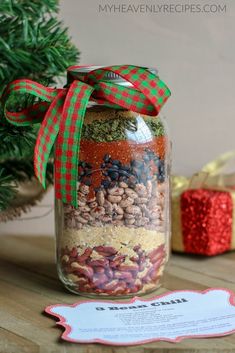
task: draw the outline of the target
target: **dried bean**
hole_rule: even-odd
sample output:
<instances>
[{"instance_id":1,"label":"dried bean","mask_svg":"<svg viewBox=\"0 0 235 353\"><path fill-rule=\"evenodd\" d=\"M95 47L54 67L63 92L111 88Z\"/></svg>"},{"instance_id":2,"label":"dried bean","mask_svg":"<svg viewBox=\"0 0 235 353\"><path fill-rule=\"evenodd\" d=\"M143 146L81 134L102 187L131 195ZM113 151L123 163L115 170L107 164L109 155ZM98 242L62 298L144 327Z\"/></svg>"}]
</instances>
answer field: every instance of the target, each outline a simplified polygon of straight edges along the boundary
<instances>
[{"instance_id":1,"label":"dried bean","mask_svg":"<svg viewBox=\"0 0 235 353\"><path fill-rule=\"evenodd\" d=\"M88 220L79 215L79 216L76 217L76 219L79 223L83 224L87 224L88 222Z\"/></svg>"},{"instance_id":2,"label":"dried bean","mask_svg":"<svg viewBox=\"0 0 235 353\"><path fill-rule=\"evenodd\" d=\"M94 277L92 281L92 283L95 287L99 287L102 284L106 283L108 281L108 277L104 274L99 274L99 275Z\"/></svg>"},{"instance_id":3,"label":"dried bean","mask_svg":"<svg viewBox=\"0 0 235 353\"><path fill-rule=\"evenodd\" d=\"M156 219L151 219L151 221L152 225L161 226L162 226L162 221L159 219L154 218Z\"/></svg>"},{"instance_id":4,"label":"dried bean","mask_svg":"<svg viewBox=\"0 0 235 353\"><path fill-rule=\"evenodd\" d=\"M145 215L148 220L150 217L150 212L148 208L147 209L146 205L141 205L142 213L143 211L144 217Z\"/></svg>"},{"instance_id":5,"label":"dried bean","mask_svg":"<svg viewBox=\"0 0 235 353\"><path fill-rule=\"evenodd\" d=\"M77 281L75 282L79 285L84 285L88 283L88 280L87 279L83 277L79 277Z\"/></svg>"},{"instance_id":6,"label":"dried bean","mask_svg":"<svg viewBox=\"0 0 235 353\"><path fill-rule=\"evenodd\" d=\"M103 225L101 221L97 220L91 220L93 221L89 221L89 225L91 225L95 227L102 227L102 225Z\"/></svg>"},{"instance_id":7,"label":"dried bean","mask_svg":"<svg viewBox=\"0 0 235 353\"><path fill-rule=\"evenodd\" d=\"M110 161L111 157L109 154L105 154L104 158L103 159L105 163L108 163Z\"/></svg>"},{"instance_id":8,"label":"dried bean","mask_svg":"<svg viewBox=\"0 0 235 353\"><path fill-rule=\"evenodd\" d=\"M150 212L150 219L153 220L159 220L160 218L160 214L158 212L152 211L154 212Z\"/></svg>"},{"instance_id":9,"label":"dried bean","mask_svg":"<svg viewBox=\"0 0 235 353\"><path fill-rule=\"evenodd\" d=\"M94 202L90 202L89 205L90 209L96 208L98 205L96 201L92 201Z\"/></svg>"},{"instance_id":10,"label":"dried bean","mask_svg":"<svg viewBox=\"0 0 235 353\"><path fill-rule=\"evenodd\" d=\"M150 259L156 256L157 255L163 254L164 252L164 245L160 245L159 247L152 250L147 254L149 259Z\"/></svg>"},{"instance_id":11,"label":"dried bean","mask_svg":"<svg viewBox=\"0 0 235 353\"><path fill-rule=\"evenodd\" d=\"M119 214L113 216L113 220L122 220L123 219L123 215L119 215L121 214L117 215Z\"/></svg>"},{"instance_id":12,"label":"dried bean","mask_svg":"<svg viewBox=\"0 0 235 353\"><path fill-rule=\"evenodd\" d=\"M86 206L86 201L81 201L78 197L77 203L79 204L77 205L83 207Z\"/></svg>"},{"instance_id":13,"label":"dried bean","mask_svg":"<svg viewBox=\"0 0 235 353\"><path fill-rule=\"evenodd\" d=\"M100 220L105 223L111 222L112 221L112 217L108 215L104 215L100 217Z\"/></svg>"},{"instance_id":14,"label":"dried bean","mask_svg":"<svg viewBox=\"0 0 235 353\"><path fill-rule=\"evenodd\" d=\"M123 188L115 187L116 188L109 189L107 190L110 195L117 196L122 196L124 194L124 190Z\"/></svg>"},{"instance_id":15,"label":"dried bean","mask_svg":"<svg viewBox=\"0 0 235 353\"><path fill-rule=\"evenodd\" d=\"M85 195L83 193L79 192L78 193L78 200L83 203L85 202L85 204L87 200Z\"/></svg>"},{"instance_id":16,"label":"dried bean","mask_svg":"<svg viewBox=\"0 0 235 353\"><path fill-rule=\"evenodd\" d=\"M89 186L84 184L81 184L79 187L79 191L83 194L85 195L89 194Z\"/></svg>"},{"instance_id":17,"label":"dried bean","mask_svg":"<svg viewBox=\"0 0 235 353\"><path fill-rule=\"evenodd\" d=\"M113 208L113 207L112 203L106 200L105 199L104 205L103 205L107 214L112 214Z\"/></svg>"},{"instance_id":18,"label":"dried bean","mask_svg":"<svg viewBox=\"0 0 235 353\"><path fill-rule=\"evenodd\" d=\"M86 249L82 255L77 256L77 259L76 259L78 263L84 263L89 257L92 253L92 249L90 248L86 248Z\"/></svg>"},{"instance_id":19,"label":"dried bean","mask_svg":"<svg viewBox=\"0 0 235 353\"><path fill-rule=\"evenodd\" d=\"M140 290L143 286L143 285L140 279L137 278L134 283L134 285L138 287Z\"/></svg>"},{"instance_id":20,"label":"dried bean","mask_svg":"<svg viewBox=\"0 0 235 353\"><path fill-rule=\"evenodd\" d=\"M125 210L127 213L137 215L137 214L141 214L141 211L139 207L137 206L131 205L133 206L128 206Z\"/></svg>"},{"instance_id":21,"label":"dried bean","mask_svg":"<svg viewBox=\"0 0 235 353\"><path fill-rule=\"evenodd\" d=\"M107 267L105 271L106 274L109 278L110 279L114 278L113 277L113 272L111 268Z\"/></svg>"},{"instance_id":22,"label":"dried bean","mask_svg":"<svg viewBox=\"0 0 235 353\"><path fill-rule=\"evenodd\" d=\"M94 273L93 269L91 269L93 268L87 265L82 265L75 262L73 264L73 267L71 263L71 267L75 270L76 270L76 272L85 276L85 277L92 278L92 277Z\"/></svg>"},{"instance_id":23,"label":"dried bean","mask_svg":"<svg viewBox=\"0 0 235 353\"><path fill-rule=\"evenodd\" d=\"M77 248L74 247L70 253L70 257L75 258L78 254Z\"/></svg>"},{"instance_id":24,"label":"dried bean","mask_svg":"<svg viewBox=\"0 0 235 353\"><path fill-rule=\"evenodd\" d=\"M134 218L132 219L125 219L125 224L128 225L133 225L135 223L135 219Z\"/></svg>"},{"instance_id":25,"label":"dried bean","mask_svg":"<svg viewBox=\"0 0 235 353\"><path fill-rule=\"evenodd\" d=\"M163 194L158 192L156 196L151 198L149 202L149 207L152 209L154 209L156 205L160 205L162 209L163 204L164 206L165 199Z\"/></svg>"},{"instance_id":26,"label":"dried bean","mask_svg":"<svg viewBox=\"0 0 235 353\"><path fill-rule=\"evenodd\" d=\"M135 221L134 225L138 227L141 227L142 226L142 222L140 218L139 218L136 220Z\"/></svg>"},{"instance_id":27,"label":"dried bean","mask_svg":"<svg viewBox=\"0 0 235 353\"><path fill-rule=\"evenodd\" d=\"M134 214L131 214L125 213L124 216L125 219L134 219L135 218Z\"/></svg>"},{"instance_id":28,"label":"dried bean","mask_svg":"<svg viewBox=\"0 0 235 353\"><path fill-rule=\"evenodd\" d=\"M149 179L146 184L146 188L148 196L150 197L152 192L152 183Z\"/></svg>"},{"instance_id":29,"label":"dried bean","mask_svg":"<svg viewBox=\"0 0 235 353\"><path fill-rule=\"evenodd\" d=\"M132 198L133 199L137 198L138 196L138 195L134 190L130 188L126 188L125 191L126 195Z\"/></svg>"},{"instance_id":30,"label":"dried bean","mask_svg":"<svg viewBox=\"0 0 235 353\"><path fill-rule=\"evenodd\" d=\"M159 192L164 193L166 189L166 183L162 182L163 183L158 183L157 188Z\"/></svg>"},{"instance_id":31,"label":"dried bean","mask_svg":"<svg viewBox=\"0 0 235 353\"><path fill-rule=\"evenodd\" d=\"M80 230L81 229L82 229L84 225L82 223L78 222L76 222L76 229Z\"/></svg>"},{"instance_id":32,"label":"dried bean","mask_svg":"<svg viewBox=\"0 0 235 353\"><path fill-rule=\"evenodd\" d=\"M123 221L121 220L113 220L112 223L114 226L123 226Z\"/></svg>"},{"instance_id":33,"label":"dried bean","mask_svg":"<svg viewBox=\"0 0 235 353\"><path fill-rule=\"evenodd\" d=\"M118 255L114 257L112 261L110 261L110 266L111 268L115 268L119 266L123 263L125 259L125 255Z\"/></svg>"},{"instance_id":34,"label":"dried bean","mask_svg":"<svg viewBox=\"0 0 235 353\"><path fill-rule=\"evenodd\" d=\"M134 263L130 265L122 264L120 265L118 269L121 271L133 271L135 272L139 270L139 268L138 264Z\"/></svg>"},{"instance_id":35,"label":"dried bean","mask_svg":"<svg viewBox=\"0 0 235 353\"><path fill-rule=\"evenodd\" d=\"M120 215L123 215L124 211L123 211L122 207L116 204L114 204L113 207L113 211Z\"/></svg>"},{"instance_id":36,"label":"dried bean","mask_svg":"<svg viewBox=\"0 0 235 353\"><path fill-rule=\"evenodd\" d=\"M103 286L104 289L107 290L112 290L117 286L119 282L118 279L114 279L112 280Z\"/></svg>"},{"instance_id":37,"label":"dried bean","mask_svg":"<svg viewBox=\"0 0 235 353\"><path fill-rule=\"evenodd\" d=\"M74 218L70 219L65 219L65 221L67 228L75 228L76 226L76 222Z\"/></svg>"},{"instance_id":38,"label":"dried bean","mask_svg":"<svg viewBox=\"0 0 235 353\"><path fill-rule=\"evenodd\" d=\"M98 253L103 256L108 256L115 255L117 252L117 250L110 246L96 246L98 247L94 247L94 250Z\"/></svg>"},{"instance_id":39,"label":"dried bean","mask_svg":"<svg viewBox=\"0 0 235 353\"><path fill-rule=\"evenodd\" d=\"M78 211L83 213L84 212L89 212L90 210L90 208L89 207L85 205L86 206L82 206L78 208Z\"/></svg>"},{"instance_id":40,"label":"dried bean","mask_svg":"<svg viewBox=\"0 0 235 353\"><path fill-rule=\"evenodd\" d=\"M118 295L119 294L125 294L126 292L126 284L124 284L122 283L115 287L115 289L111 290L108 291L108 294L114 296Z\"/></svg>"},{"instance_id":41,"label":"dried bean","mask_svg":"<svg viewBox=\"0 0 235 353\"><path fill-rule=\"evenodd\" d=\"M73 281L71 282L76 283L79 279L80 278L76 275L72 274L68 274L67 276L68 280Z\"/></svg>"},{"instance_id":42,"label":"dried bean","mask_svg":"<svg viewBox=\"0 0 235 353\"><path fill-rule=\"evenodd\" d=\"M64 255L63 257L62 255L61 262L68 263L69 261L69 256L68 255Z\"/></svg>"},{"instance_id":43,"label":"dried bean","mask_svg":"<svg viewBox=\"0 0 235 353\"><path fill-rule=\"evenodd\" d=\"M135 199L135 203L138 204L146 204L148 201L148 199L143 197L139 197Z\"/></svg>"},{"instance_id":44,"label":"dried bean","mask_svg":"<svg viewBox=\"0 0 235 353\"><path fill-rule=\"evenodd\" d=\"M133 276L132 276L131 272L125 271L114 271L114 278L129 280L133 280Z\"/></svg>"},{"instance_id":45,"label":"dried bean","mask_svg":"<svg viewBox=\"0 0 235 353\"><path fill-rule=\"evenodd\" d=\"M103 267L99 266L95 266L94 269L95 273L100 273L98 274L102 273L101 274L105 273L105 269Z\"/></svg>"},{"instance_id":46,"label":"dried bean","mask_svg":"<svg viewBox=\"0 0 235 353\"><path fill-rule=\"evenodd\" d=\"M108 266L109 263L107 259L103 258L105 259L93 260L89 260L89 265L92 267L104 267L104 268Z\"/></svg>"},{"instance_id":47,"label":"dried bean","mask_svg":"<svg viewBox=\"0 0 235 353\"><path fill-rule=\"evenodd\" d=\"M128 188L128 184L125 183L125 182L121 182L119 183L120 187L125 189Z\"/></svg>"},{"instance_id":48,"label":"dried bean","mask_svg":"<svg viewBox=\"0 0 235 353\"><path fill-rule=\"evenodd\" d=\"M130 197L125 198L127 199L122 199L120 203L119 202L120 207L125 208L132 205L134 203L134 199Z\"/></svg>"},{"instance_id":49,"label":"dried bean","mask_svg":"<svg viewBox=\"0 0 235 353\"><path fill-rule=\"evenodd\" d=\"M110 201L112 203L118 203L123 199L121 198L123 197L119 196L108 195L108 201Z\"/></svg>"},{"instance_id":50,"label":"dried bean","mask_svg":"<svg viewBox=\"0 0 235 353\"><path fill-rule=\"evenodd\" d=\"M95 208L92 208L91 213L90 211L91 216L95 218L99 218L105 214L105 210L104 207L99 206Z\"/></svg>"},{"instance_id":51,"label":"dried bean","mask_svg":"<svg viewBox=\"0 0 235 353\"><path fill-rule=\"evenodd\" d=\"M103 191L102 192L101 190L97 192L96 197L97 201L100 206L103 206L104 205L105 199Z\"/></svg>"},{"instance_id":52,"label":"dried bean","mask_svg":"<svg viewBox=\"0 0 235 353\"><path fill-rule=\"evenodd\" d=\"M146 187L142 184L136 184L135 189L135 190L139 197L146 197L147 195L147 191Z\"/></svg>"}]
</instances>

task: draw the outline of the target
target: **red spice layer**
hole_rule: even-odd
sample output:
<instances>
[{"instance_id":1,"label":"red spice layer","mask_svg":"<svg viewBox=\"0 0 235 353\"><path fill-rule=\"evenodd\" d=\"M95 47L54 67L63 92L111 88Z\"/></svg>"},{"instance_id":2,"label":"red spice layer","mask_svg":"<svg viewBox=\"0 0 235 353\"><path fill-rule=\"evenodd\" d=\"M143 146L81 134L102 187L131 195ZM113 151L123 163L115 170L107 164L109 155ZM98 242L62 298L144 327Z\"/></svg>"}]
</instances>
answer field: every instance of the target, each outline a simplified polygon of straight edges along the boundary
<instances>
[{"instance_id":1,"label":"red spice layer","mask_svg":"<svg viewBox=\"0 0 235 353\"><path fill-rule=\"evenodd\" d=\"M103 161L104 154L110 154L112 159L118 159L121 163L125 164L129 164L131 160L141 160L146 148L151 150L162 159L164 159L167 151L168 141L166 136L162 136L160 137L154 137L151 141L144 143L138 143L131 141L127 140L123 140L108 142L98 142L87 140L81 140L80 149L80 153L79 158L80 160L91 164L93 171L96 170L92 175L92 186L95 187L99 186L101 181L102 176L100 172L100 166Z\"/></svg>"},{"instance_id":2,"label":"red spice layer","mask_svg":"<svg viewBox=\"0 0 235 353\"><path fill-rule=\"evenodd\" d=\"M130 163L131 159L136 159L141 156L146 148L150 149L154 152L162 159L164 159L168 144L167 137L163 136L153 138L152 141L144 143L138 143L130 141L124 140L115 141L109 142L98 142L86 140L81 140L80 149L80 160L91 163L98 168L99 168L105 154L110 154L113 159L117 159L124 163Z\"/></svg>"}]
</instances>

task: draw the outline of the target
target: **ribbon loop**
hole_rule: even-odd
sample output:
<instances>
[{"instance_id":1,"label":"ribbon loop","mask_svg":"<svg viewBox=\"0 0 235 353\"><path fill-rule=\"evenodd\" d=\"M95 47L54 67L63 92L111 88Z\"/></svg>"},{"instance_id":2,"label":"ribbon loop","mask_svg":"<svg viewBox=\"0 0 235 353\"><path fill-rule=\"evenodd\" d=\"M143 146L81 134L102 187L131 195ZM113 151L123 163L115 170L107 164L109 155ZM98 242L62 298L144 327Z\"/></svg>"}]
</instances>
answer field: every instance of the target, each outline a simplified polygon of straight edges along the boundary
<instances>
[{"instance_id":1,"label":"ribbon loop","mask_svg":"<svg viewBox=\"0 0 235 353\"><path fill-rule=\"evenodd\" d=\"M49 104L57 94L59 91L52 88L46 87L38 83L31 80L26 79L22 80L16 80L9 84L6 88L1 98L1 101L4 107L4 113L7 120L13 124L19 126L26 126L40 122L45 114L49 106ZM24 109L19 112L11 112L7 110L7 106L10 98L17 93L20 94L29 94L44 101L33 105L28 108Z\"/></svg>"},{"instance_id":2,"label":"ribbon loop","mask_svg":"<svg viewBox=\"0 0 235 353\"><path fill-rule=\"evenodd\" d=\"M145 114L154 115L158 115L162 106L170 96L170 91L163 81L160 80L159 77L144 68L130 65L124 65L120 66L111 66L91 71L84 77L88 84L92 84L101 82L100 87L106 86L107 101L111 101L120 106L126 108L128 101L132 101L131 110L139 112L145 106L144 112ZM115 84L105 84L102 82L108 71L116 74L132 84L134 88L125 87ZM97 90L99 93L99 86Z\"/></svg>"},{"instance_id":3,"label":"ribbon loop","mask_svg":"<svg viewBox=\"0 0 235 353\"><path fill-rule=\"evenodd\" d=\"M190 177L178 176L172 176L172 194L173 198L178 197L182 193L188 189L208 189L222 191L230 192L235 190L235 173L227 174L222 173L225 168L235 157L235 151L230 151L221 155L216 159L212 161L207 164L198 172L194 174Z\"/></svg>"},{"instance_id":4,"label":"ribbon loop","mask_svg":"<svg viewBox=\"0 0 235 353\"><path fill-rule=\"evenodd\" d=\"M103 67L86 73L75 78L70 68L68 73L71 83L68 88L60 89L48 88L36 82L26 79L14 81L7 86L1 98L6 119L12 124L20 126L26 126L40 122L41 123L35 147L34 161L35 174L45 188L45 181L46 169L52 148L55 144L55 183L56 197L77 207L77 195L78 165L81 135L84 118L87 106L90 100L119 109L126 109L152 116L156 116L170 95L170 91L163 81L159 77L142 67L127 65ZM13 94L28 94L37 98L37 102L25 109L13 112L7 109ZM105 78L108 71L118 75L133 85L130 87L122 86L110 81ZM76 70L80 66L72 68Z\"/></svg>"}]
</instances>

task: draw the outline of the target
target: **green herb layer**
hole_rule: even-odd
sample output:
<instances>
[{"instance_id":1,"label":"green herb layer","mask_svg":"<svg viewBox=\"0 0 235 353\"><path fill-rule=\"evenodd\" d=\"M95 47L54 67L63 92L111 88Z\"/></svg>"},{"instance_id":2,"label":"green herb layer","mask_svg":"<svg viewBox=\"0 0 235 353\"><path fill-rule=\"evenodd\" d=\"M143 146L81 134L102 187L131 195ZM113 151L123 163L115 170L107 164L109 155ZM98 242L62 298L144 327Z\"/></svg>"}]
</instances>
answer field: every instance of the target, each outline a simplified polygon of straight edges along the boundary
<instances>
[{"instance_id":1,"label":"green herb layer","mask_svg":"<svg viewBox=\"0 0 235 353\"><path fill-rule=\"evenodd\" d=\"M151 132L152 136L156 136L157 137L165 135L165 129L162 123L159 118L154 117L152 118L138 119L134 117L126 119L121 117L117 118L108 120L95 120L91 123L83 126L82 135L82 139L92 140L99 142L106 142L121 140L128 140L132 134L138 140L138 134L143 136Z\"/></svg>"}]
</instances>

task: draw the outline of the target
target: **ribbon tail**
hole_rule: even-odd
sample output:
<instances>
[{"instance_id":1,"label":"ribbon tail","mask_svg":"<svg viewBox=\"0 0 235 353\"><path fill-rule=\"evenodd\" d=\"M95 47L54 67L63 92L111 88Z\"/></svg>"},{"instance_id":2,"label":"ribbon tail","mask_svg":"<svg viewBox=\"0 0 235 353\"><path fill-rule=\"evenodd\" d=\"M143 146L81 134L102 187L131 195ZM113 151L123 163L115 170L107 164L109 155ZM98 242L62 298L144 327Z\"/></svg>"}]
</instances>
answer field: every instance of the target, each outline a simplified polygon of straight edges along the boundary
<instances>
[{"instance_id":1,"label":"ribbon tail","mask_svg":"<svg viewBox=\"0 0 235 353\"><path fill-rule=\"evenodd\" d=\"M55 161L55 182L56 198L60 199L65 203L69 203L76 207L77 207L77 193L78 171L78 165L81 135L82 133L82 129L86 108L94 88L84 83L75 80L71 85L66 96L65 100L60 124L60 128L57 141L56 140Z\"/></svg>"},{"instance_id":2,"label":"ribbon tail","mask_svg":"<svg viewBox=\"0 0 235 353\"><path fill-rule=\"evenodd\" d=\"M174 176L174 174L171 178L171 179L172 197L176 197L180 195L180 194L188 188L189 184L189 178L182 176Z\"/></svg>"},{"instance_id":3,"label":"ribbon tail","mask_svg":"<svg viewBox=\"0 0 235 353\"><path fill-rule=\"evenodd\" d=\"M216 159L212 161L205 165L202 169L203 172L207 172L210 176L214 176L217 175L223 171L223 170L230 161L235 158L235 151L230 151L221 155Z\"/></svg>"},{"instance_id":4,"label":"ribbon tail","mask_svg":"<svg viewBox=\"0 0 235 353\"><path fill-rule=\"evenodd\" d=\"M46 188L46 170L51 151L57 137L59 130L60 122L59 120L62 115L63 106L66 95L66 90L61 90L56 97L52 102L47 112L39 130L34 152L34 167L35 173L44 188Z\"/></svg>"}]
</instances>

